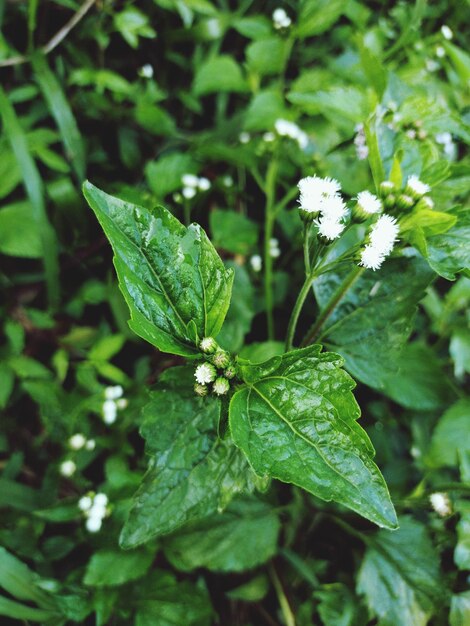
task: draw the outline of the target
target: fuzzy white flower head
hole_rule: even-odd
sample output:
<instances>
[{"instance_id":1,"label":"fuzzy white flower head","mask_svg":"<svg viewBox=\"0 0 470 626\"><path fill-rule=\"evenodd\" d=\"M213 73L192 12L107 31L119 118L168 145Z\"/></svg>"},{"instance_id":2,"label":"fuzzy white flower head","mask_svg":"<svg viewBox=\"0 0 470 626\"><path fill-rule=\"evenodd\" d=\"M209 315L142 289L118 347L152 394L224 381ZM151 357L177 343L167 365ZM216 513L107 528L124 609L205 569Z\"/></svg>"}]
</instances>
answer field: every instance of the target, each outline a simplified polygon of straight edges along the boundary
<instances>
[{"instance_id":1,"label":"fuzzy white flower head","mask_svg":"<svg viewBox=\"0 0 470 626\"><path fill-rule=\"evenodd\" d=\"M288 120L282 119L277 119L275 122L275 129L278 134L282 136L287 136L292 138L296 138L297 134L298 134L299 128L295 123Z\"/></svg>"},{"instance_id":2,"label":"fuzzy white flower head","mask_svg":"<svg viewBox=\"0 0 470 626\"><path fill-rule=\"evenodd\" d=\"M86 441L85 448L86 450L91 451L95 449L96 445L96 443L94 439L91 439Z\"/></svg>"},{"instance_id":3,"label":"fuzzy white flower head","mask_svg":"<svg viewBox=\"0 0 470 626\"><path fill-rule=\"evenodd\" d=\"M89 510L92 506L92 498L89 496L84 496L79 499L78 504L78 508L82 511L84 512Z\"/></svg>"},{"instance_id":4,"label":"fuzzy white flower head","mask_svg":"<svg viewBox=\"0 0 470 626\"><path fill-rule=\"evenodd\" d=\"M98 517L90 517L86 520L85 525L88 531L93 533L97 532L101 529L102 525L102 518Z\"/></svg>"},{"instance_id":5,"label":"fuzzy white flower head","mask_svg":"<svg viewBox=\"0 0 470 626\"><path fill-rule=\"evenodd\" d=\"M446 517L452 513L452 509L450 500L447 494L448 493L436 492L431 494L429 499L434 510L442 517Z\"/></svg>"},{"instance_id":6,"label":"fuzzy white flower head","mask_svg":"<svg viewBox=\"0 0 470 626\"><path fill-rule=\"evenodd\" d=\"M182 191L182 194L184 198L189 200L190 199L194 198L196 194L196 189L193 187L184 187Z\"/></svg>"},{"instance_id":7,"label":"fuzzy white flower head","mask_svg":"<svg viewBox=\"0 0 470 626\"><path fill-rule=\"evenodd\" d=\"M182 177L182 182L183 186L188 187L192 187L196 188L197 187L199 183L199 179L196 175L190 174L184 174Z\"/></svg>"},{"instance_id":8,"label":"fuzzy white flower head","mask_svg":"<svg viewBox=\"0 0 470 626\"><path fill-rule=\"evenodd\" d=\"M199 346L202 351L206 353L210 353L215 351L217 347L217 344L213 337L204 337L200 342Z\"/></svg>"},{"instance_id":9,"label":"fuzzy white flower head","mask_svg":"<svg viewBox=\"0 0 470 626\"><path fill-rule=\"evenodd\" d=\"M141 77L149 79L153 77L154 73L154 70L151 64L146 64L140 68L139 73Z\"/></svg>"},{"instance_id":10,"label":"fuzzy white flower head","mask_svg":"<svg viewBox=\"0 0 470 626\"><path fill-rule=\"evenodd\" d=\"M119 398L123 395L123 388L120 384L115 386L110 386L106 388L104 393L106 400L115 400Z\"/></svg>"},{"instance_id":11,"label":"fuzzy white flower head","mask_svg":"<svg viewBox=\"0 0 470 626\"><path fill-rule=\"evenodd\" d=\"M224 377L220 377L215 380L215 381L213 385L213 392L218 395L224 395L228 392L230 388L230 384L227 379L223 378Z\"/></svg>"},{"instance_id":12,"label":"fuzzy white flower head","mask_svg":"<svg viewBox=\"0 0 470 626\"><path fill-rule=\"evenodd\" d=\"M109 500L108 499L107 495L103 493L97 493L94 498L93 503L95 505L101 506L105 506L107 505Z\"/></svg>"},{"instance_id":13,"label":"fuzzy white flower head","mask_svg":"<svg viewBox=\"0 0 470 626\"><path fill-rule=\"evenodd\" d=\"M197 382L201 384L206 384L211 382L215 380L216 376L216 371L213 365L209 363L200 363L196 368L194 375Z\"/></svg>"},{"instance_id":14,"label":"fuzzy white flower head","mask_svg":"<svg viewBox=\"0 0 470 626\"><path fill-rule=\"evenodd\" d=\"M382 203L379 198L370 192L366 190L361 192L357 195L357 202L359 206L365 213L370 214L374 214L379 213L383 210Z\"/></svg>"},{"instance_id":15,"label":"fuzzy white flower head","mask_svg":"<svg viewBox=\"0 0 470 626\"><path fill-rule=\"evenodd\" d=\"M78 450L84 447L86 443L86 439L84 435L80 433L77 433L71 437L70 438L68 444L69 442L69 447L74 450Z\"/></svg>"},{"instance_id":16,"label":"fuzzy white flower head","mask_svg":"<svg viewBox=\"0 0 470 626\"><path fill-rule=\"evenodd\" d=\"M416 175L413 175L408 178L407 182L406 187L410 192L416 196L423 196L431 190L430 186L422 182Z\"/></svg>"},{"instance_id":17,"label":"fuzzy white flower head","mask_svg":"<svg viewBox=\"0 0 470 626\"><path fill-rule=\"evenodd\" d=\"M326 217L319 219L315 223L318 228L319 234L329 240L334 240L340 236L345 227L340 221Z\"/></svg>"},{"instance_id":18,"label":"fuzzy white flower head","mask_svg":"<svg viewBox=\"0 0 470 626\"><path fill-rule=\"evenodd\" d=\"M289 27L291 23L291 20L284 9L279 7L275 9L272 15L273 22L275 29L285 28Z\"/></svg>"},{"instance_id":19,"label":"fuzzy white flower head","mask_svg":"<svg viewBox=\"0 0 470 626\"><path fill-rule=\"evenodd\" d=\"M250 257L250 264L254 272L260 272L262 268L262 257L257 254Z\"/></svg>"},{"instance_id":20,"label":"fuzzy white flower head","mask_svg":"<svg viewBox=\"0 0 470 626\"><path fill-rule=\"evenodd\" d=\"M438 58L442 58L445 57L446 53L446 52L443 46L437 46L435 50L436 55Z\"/></svg>"},{"instance_id":21,"label":"fuzzy white flower head","mask_svg":"<svg viewBox=\"0 0 470 626\"><path fill-rule=\"evenodd\" d=\"M202 191L206 191L210 189L211 185L211 184L210 180L204 177L202 177L198 179L198 188Z\"/></svg>"},{"instance_id":22,"label":"fuzzy white flower head","mask_svg":"<svg viewBox=\"0 0 470 626\"><path fill-rule=\"evenodd\" d=\"M385 255L379 252L376 248L371 245L366 245L361 254L361 258L360 265L366 268L370 269L375 270L379 269L385 259Z\"/></svg>"},{"instance_id":23,"label":"fuzzy white flower head","mask_svg":"<svg viewBox=\"0 0 470 626\"><path fill-rule=\"evenodd\" d=\"M453 38L453 32L449 26L445 25L444 24L441 28L441 32L445 39L450 40Z\"/></svg>"},{"instance_id":24,"label":"fuzzy white flower head","mask_svg":"<svg viewBox=\"0 0 470 626\"><path fill-rule=\"evenodd\" d=\"M71 460L66 460L61 463L60 468L60 472L62 476L66 477L70 477L75 473L76 469L76 464Z\"/></svg>"},{"instance_id":25,"label":"fuzzy white flower head","mask_svg":"<svg viewBox=\"0 0 470 626\"><path fill-rule=\"evenodd\" d=\"M315 213L320 211L325 200L337 195L340 190L340 183L334 179L328 178L321 178L315 175L303 178L299 181L298 186L300 193L299 203L301 208L307 212L311 213Z\"/></svg>"},{"instance_id":26,"label":"fuzzy white flower head","mask_svg":"<svg viewBox=\"0 0 470 626\"><path fill-rule=\"evenodd\" d=\"M384 214L379 217L377 221L372 227L369 235L370 241L370 245L376 250L378 254L387 255L392 251L399 232L399 227L395 218L387 214Z\"/></svg>"},{"instance_id":27,"label":"fuzzy white flower head","mask_svg":"<svg viewBox=\"0 0 470 626\"><path fill-rule=\"evenodd\" d=\"M112 424L115 422L117 415L117 406L115 400L106 400L103 404L102 408L103 420L106 424Z\"/></svg>"},{"instance_id":28,"label":"fuzzy white flower head","mask_svg":"<svg viewBox=\"0 0 470 626\"><path fill-rule=\"evenodd\" d=\"M332 221L339 221L346 216L348 211L346 206L342 198L338 195L326 196L322 201L320 210L323 218Z\"/></svg>"},{"instance_id":29,"label":"fuzzy white flower head","mask_svg":"<svg viewBox=\"0 0 470 626\"><path fill-rule=\"evenodd\" d=\"M269 253L272 258L277 258L281 255L281 251L279 247L279 241L275 238L271 238L269 244Z\"/></svg>"}]
</instances>

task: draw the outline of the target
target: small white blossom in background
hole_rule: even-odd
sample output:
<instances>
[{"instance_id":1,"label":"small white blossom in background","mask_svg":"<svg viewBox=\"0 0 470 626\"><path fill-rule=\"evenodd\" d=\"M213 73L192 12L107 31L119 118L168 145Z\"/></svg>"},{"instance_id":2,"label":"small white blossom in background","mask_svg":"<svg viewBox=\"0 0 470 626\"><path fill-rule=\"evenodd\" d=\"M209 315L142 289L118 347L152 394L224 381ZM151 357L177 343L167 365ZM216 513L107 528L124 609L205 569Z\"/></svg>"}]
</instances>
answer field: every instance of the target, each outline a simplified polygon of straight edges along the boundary
<instances>
[{"instance_id":1,"label":"small white blossom in background","mask_svg":"<svg viewBox=\"0 0 470 626\"><path fill-rule=\"evenodd\" d=\"M360 263L363 267L374 270L379 269L385 259L392 251L399 232L399 227L396 219L389 215L383 213L372 226L369 235L369 242L362 251Z\"/></svg>"},{"instance_id":2,"label":"small white blossom in background","mask_svg":"<svg viewBox=\"0 0 470 626\"><path fill-rule=\"evenodd\" d=\"M228 188L232 187L234 183L232 176L228 175L226 175L225 177L224 175L223 182L224 186Z\"/></svg>"},{"instance_id":3,"label":"small white blossom in background","mask_svg":"<svg viewBox=\"0 0 470 626\"><path fill-rule=\"evenodd\" d=\"M354 143L356 151L356 155L359 160L365 160L368 156L369 150L366 144L366 138L364 130L364 125L361 123L357 124L355 128L356 134L354 138Z\"/></svg>"},{"instance_id":4,"label":"small white blossom in background","mask_svg":"<svg viewBox=\"0 0 470 626\"><path fill-rule=\"evenodd\" d=\"M382 212L383 208L381 200L375 195L368 191L361 191L357 196L357 205L360 211L368 215L376 214Z\"/></svg>"},{"instance_id":5,"label":"small white blossom in background","mask_svg":"<svg viewBox=\"0 0 470 626\"><path fill-rule=\"evenodd\" d=\"M208 363L202 363L197 366L195 371L194 376L196 380L199 384L206 384L214 381L216 377L216 370L212 364Z\"/></svg>"},{"instance_id":6,"label":"small white blossom in background","mask_svg":"<svg viewBox=\"0 0 470 626\"><path fill-rule=\"evenodd\" d=\"M81 433L77 433L71 437L70 438L68 442L70 448L74 450L79 450L84 447L87 441L85 436Z\"/></svg>"},{"instance_id":7,"label":"small white blossom in background","mask_svg":"<svg viewBox=\"0 0 470 626\"><path fill-rule=\"evenodd\" d=\"M71 477L76 471L76 464L71 460L66 460L61 463L59 470L60 469L61 476L67 477Z\"/></svg>"},{"instance_id":8,"label":"small white blossom in background","mask_svg":"<svg viewBox=\"0 0 470 626\"><path fill-rule=\"evenodd\" d=\"M431 190L430 186L420 180L416 175L413 175L408 178L405 189L405 193L407 193L411 196L415 198L419 198L427 193Z\"/></svg>"},{"instance_id":9,"label":"small white blossom in background","mask_svg":"<svg viewBox=\"0 0 470 626\"><path fill-rule=\"evenodd\" d=\"M269 244L269 253L272 258L277 258L281 255L281 251L279 247L279 241L275 238L271 238Z\"/></svg>"},{"instance_id":10,"label":"small white blossom in background","mask_svg":"<svg viewBox=\"0 0 470 626\"><path fill-rule=\"evenodd\" d=\"M278 30L284 28L288 28L291 24L291 19L283 8L276 8L273 13L272 16L274 28Z\"/></svg>"},{"instance_id":11,"label":"small white blossom in background","mask_svg":"<svg viewBox=\"0 0 470 626\"><path fill-rule=\"evenodd\" d=\"M202 178L199 178L198 185L199 190L204 191L210 190L211 184L208 178L204 177L200 177Z\"/></svg>"},{"instance_id":12,"label":"small white blossom in background","mask_svg":"<svg viewBox=\"0 0 470 626\"><path fill-rule=\"evenodd\" d=\"M273 132L269 131L263 134L263 141L265 141L267 143L272 143L275 139L275 135Z\"/></svg>"},{"instance_id":13,"label":"small white blossom in background","mask_svg":"<svg viewBox=\"0 0 470 626\"><path fill-rule=\"evenodd\" d=\"M275 130L279 136L285 136L290 138L297 142L299 146L302 150L306 148L309 142L307 134L303 131L293 122L286 120L282 119L278 119L275 123Z\"/></svg>"},{"instance_id":14,"label":"small white blossom in background","mask_svg":"<svg viewBox=\"0 0 470 626\"><path fill-rule=\"evenodd\" d=\"M315 176L311 176L300 180L298 186L300 193L299 201L301 210L308 214L320 216L314 222L318 229L320 235L329 240L333 240L339 237L345 227L343 220L348 214L347 208L342 198L339 194L340 190L340 185L337 180L329 178L322 178Z\"/></svg>"},{"instance_id":15,"label":"small white blossom in background","mask_svg":"<svg viewBox=\"0 0 470 626\"><path fill-rule=\"evenodd\" d=\"M451 40L453 37L453 32L449 26L445 25L444 24L441 28L441 32L443 36L446 40Z\"/></svg>"},{"instance_id":16,"label":"small white blossom in background","mask_svg":"<svg viewBox=\"0 0 470 626\"><path fill-rule=\"evenodd\" d=\"M96 443L94 439L91 439L86 441L85 448L86 450L91 451L95 449L96 445Z\"/></svg>"},{"instance_id":17,"label":"small white blossom in background","mask_svg":"<svg viewBox=\"0 0 470 626\"><path fill-rule=\"evenodd\" d=\"M433 59L429 59L429 58L425 60L426 69L431 73L436 71L440 69L440 64L436 61Z\"/></svg>"},{"instance_id":18,"label":"small white blossom in background","mask_svg":"<svg viewBox=\"0 0 470 626\"><path fill-rule=\"evenodd\" d=\"M433 509L442 517L450 516L452 512L452 508L448 493L436 492L431 494L429 499Z\"/></svg>"},{"instance_id":19,"label":"small white blossom in background","mask_svg":"<svg viewBox=\"0 0 470 626\"><path fill-rule=\"evenodd\" d=\"M230 388L230 384L228 380L224 377L220 377L215 380L215 381L213 385L213 392L217 395L224 395L228 392Z\"/></svg>"},{"instance_id":20,"label":"small white blossom in background","mask_svg":"<svg viewBox=\"0 0 470 626\"><path fill-rule=\"evenodd\" d=\"M154 70L151 64L146 64L140 68L138 74L142 77L147 79L151 79L154 75Z\"/></svg>"},{"instance_id":21,"label":"small white blossom in background","mask_svg":"<svg viewBox=\"0 0 470 626\"><path fill-rule=\"evenodd\" d=\"M446 53L445 49L441 46L437 46L435 50L435 53L438 58L442 58L445 57Z\"/></svg>"},{"instance_id":22,"label":"small white blossom in background","mask_svg":"<svg viewBox=\"0 0 470 626\"><path fill-rule=\"evenodd\" d=\"M210 189L211 183L209 179L205 177L199 177L195 175L191 174L184 174L181 179L183 185L182 194L185 199L191 199L195 197L198 191L206 191Z\"/></svg>"},{"instance_id":23,"label":"small white blossom in background","mask_svg":"<svg viewBox=\"0 0 470 626\"><path fill-rule=\"evenodd\" d=\"M455 160L457 153L457 149L452 137L451 133L447 132L444 132L436 134L435 139L437 143L443 146L444 153L449 160Z\"/></svg>"},{"instance_id":24,"label":"small white blossom in background","mask_svg":"<svg viewBox=\"0 0 470 626\"><path fill-rule=\"evenodd\" d=\"M109 425L113 424L117 418L118 409L122 409L128 407L128 400L122 397L124 391L121 385L111 386L106 388L104 393L105 399L102 408L103 421Z\"/></svg>"},{"instance_id":25,"label":"small white blossom in background","mask_svg":"<svg viewBox=\"0 0 470 626\"><path fill-rule=\"evenodd\" d=\"M97 532L101 529L103 520L108 513L108 497L103 493L98 493L95 495L88 495L81 497L78 503L78 507L84 514L86 518L85 524L88 531L91 532Z\"/></svg>"},{"instance_id":26,"label":"small white blossom in background","mask_svg":"<svg viewBox=\"0 0 470 626\"><path fill-rule=\"evenodd\" d=\"M251 139L251 135L248 132L244 131L239 134L239 139L240 143L245 144L249 143Z\"/></svg>"},{"instance_id":27,"label":"small white blossom in background","mask_svg":"<svg viewBox=\"0 0 470 626\"><path fill-rule=\"evenodd\" d=\"M182 195L185 199L189 199L187 200L194 198L197 192L196 188L192 187L184 187L182 191Z\"/></svg>"},{"instance_id":28,"label":"small white blossom in background","mask_svg":"<svg viewBox=\"0 0 470 626\"><path fill-rule=\"evenodd\" d=\"M252 270L255 272L260 272L262 268L262 258L260 255L256 254L252 256L251 255L250 262L249 260Z\"/></svg>"}]
</instances>

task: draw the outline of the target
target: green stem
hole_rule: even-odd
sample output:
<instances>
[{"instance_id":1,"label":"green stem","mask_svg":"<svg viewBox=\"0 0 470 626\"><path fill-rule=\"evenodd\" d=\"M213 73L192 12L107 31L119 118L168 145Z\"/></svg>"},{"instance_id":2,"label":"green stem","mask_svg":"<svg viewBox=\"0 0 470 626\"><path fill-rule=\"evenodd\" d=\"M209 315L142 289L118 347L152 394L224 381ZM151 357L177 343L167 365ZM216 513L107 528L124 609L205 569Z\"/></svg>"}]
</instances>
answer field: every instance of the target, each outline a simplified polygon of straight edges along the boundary
<instances>
[{"instance_id":1,"label":"green stem","mask_svg":"<svg viewBox=\"0 0 470 626\"><path fill-rule=\"evenodd\" d=\"M290 317L287 333L285 346L285 350L288 351L292 349L295 332L299 316L311 287L313 281L317 273L317 269L315 266L306 277L303 285L300 291Z\"/></svg>"},{"instance_id":2,"label":"green stem","mask_svg":"<svg viewBox=\"0 0 470 626\"><path fill-rule=\"evenodd\" d=\"M273 210L274 204L278 163L277 157L275 154L270 164L267 171L265 188L266 192L265 221L264 236L264 286L265 304L267 323L268 339L273 340L275 335L274 330L273 307L273 296L272 283L273 265L272 258L270 254L270 243L273 233L275 218Z\"/></svg>"},{"instance_id":3,"label":"green stem","mask_svg":"<svg viewBox=\"0 0 470 626\"><path fill-rule=\"evenodd\" d=\"M304 222L303 227L303 247L304 257L305 275L308 276L310 269L310 254L309 247L310 243L309 238L311 224L307 222Z\"/></svg>"},{"instance_id":4,"label":"green stem","mask_svg":"<svg viewBox=\"0 0 470 626\"><path fill-rule=\"evenodd\" d=\"M286 626L295 626L295 618L293 614L280 580L276 571L272 563L269 567L269 573L278 598L279 603Z\"/></svg>"},{"instance_id":5,"label":"green stem","mask_svg":"<svg viewBox=\"0 0 470 626\"><path fill-rule=\"evenodd\" d=\"M301 343L301 346L304 347L314 342L319 337L319 332L326 321L349 289L364 271L364 267L355 266L333 294L331 298Z\"/></svg>"}]
</instances>

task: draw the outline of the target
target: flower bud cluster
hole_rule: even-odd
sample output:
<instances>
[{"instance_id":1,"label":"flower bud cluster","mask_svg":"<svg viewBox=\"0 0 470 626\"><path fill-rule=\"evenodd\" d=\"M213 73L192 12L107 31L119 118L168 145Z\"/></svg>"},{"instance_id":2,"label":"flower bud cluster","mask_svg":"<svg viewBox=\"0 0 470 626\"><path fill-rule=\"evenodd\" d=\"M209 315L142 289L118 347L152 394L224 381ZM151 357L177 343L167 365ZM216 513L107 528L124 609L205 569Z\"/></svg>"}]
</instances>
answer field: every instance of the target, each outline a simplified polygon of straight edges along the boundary
<instances>
[{"instance_id":1,"label":"flower bud cluster","mask_svg":"<svg viewBox=\"0 0 470 626\"><path fill-rule=\"evenodd\" d=\"M431 190L430 186L420 180L415 174L408 178L404 188L400 189L391 181L383 181L380 186L379 193L381 197L384 207L393 213L399 213L406 212L408 213L416 208L433 208L433 201L426 195Z\"/></svg>"},{"instance_id":2,"label":"flower bud cluster","mask_svg":"<svg viewBox=\"0 0 470 626\"><path fill-rule=\"evenodd\" d=\"M103 421L109 425L113 424L116 420L118 411L124 409L128 406L128 400L122 397L123 395L123 388L119 385L107 387L104 392L105 400L102 406Z\"/></svg>"},{"instance_id":3,"label":"flower bud cluster","mask_svg":"<svg viewBox=\"0 0 470 626\"><path fill-rule=\"evenodd\" d=\"M226 395L230 389L230 381L236 377L236 368L229 353L220 348L215 340L211 337L204 337L198 346L205 357L205 361L196 366L194 374L196 381L194 388L195 393L200 396L206 396L210 392L218 396Z\"/></svg>"},{"instance_id":4,"label":"flower bud cluster","mask_svg":"<svg viewBox=\"0 0 470 626\"><path fill-rule=\"evenodd\" d=\"M300 180L298 186L300 193L299 201L301 218L305 221L313 221L318 229L318 234L323 240L331 241L339 237L345 228L345 223L344 221L348 214L348 209L340 194L340 185L337 180L329 178L321 178L317 176L310 176Z\"/></svg>"},{"instance_id":5,"label":"flower bud cluster","mask_svg":"<svg viewBox=\"0 0 470 626\"><path fill-rule=\"evenodd\" d=\"M85 525L88 531L93 533L98 532L101 528L103 519L109 514L108 503L108 497L103 493L96 493L91 492L79 499L78 507L86 519Z\"/></svg>"}]
</instances>

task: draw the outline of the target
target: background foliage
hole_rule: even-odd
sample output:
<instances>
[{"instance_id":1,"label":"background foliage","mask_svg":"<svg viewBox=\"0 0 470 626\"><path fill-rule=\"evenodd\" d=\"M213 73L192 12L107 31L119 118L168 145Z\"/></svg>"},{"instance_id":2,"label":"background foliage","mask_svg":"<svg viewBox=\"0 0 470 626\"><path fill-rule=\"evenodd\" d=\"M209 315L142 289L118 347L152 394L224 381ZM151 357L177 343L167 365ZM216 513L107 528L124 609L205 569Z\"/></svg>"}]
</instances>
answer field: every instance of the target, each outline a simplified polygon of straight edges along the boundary
<instances>
[{"instance_id":1,"label":"background foliage","mask_svg":"<svg viewBox=\"0 0 470 626\"><path fill-rule=\"evenodd\" d=\"M5 624L19 620L49 624L257 624L421 626L427 624L461 626L470 623L470 503L469 399L465 392L470 370L468 158L470 58L467 53L469 10L467 2L375 2L306 0L284 4L292 25L275 29L271 16L278 3L181 0L77 2L72 0L0 2L0 119L0 287L2 291L0 477L0 613ZM85 177L120 198L149 208L162 203L182 221L196 220L205 228L235 278L232 301L219 342L227 348L260 362L278 353L302 278L301 229L296 206L297 180L313 172L338 178L349 198L387 176L416 174L433 186L434 213L410 225L406 237L421 255L388 260L379 275L365 274L317 334L327 349L341 354L351 375L360 383L355 393L401 523L399 531L380 530L350 511L278 482L238 484L243 458L231 458L232 482L207 498L205 475L190 468L201 519L179 518L162 492L158 528L139 523L142 546L124 552L117 541L151 454L173 454L192 442L179 427L179 416L192 410L197 424L199 400L180 391L187 370L164 371L185 361L159 352L129 331L127 307L117 287L110 248L80 190ZM100 531L90 532L78 502L91 491L109 498ZM308 136L308 145L273 134L277 119L294 120ZM314 282L318 306L323 309L341 276L328 275ZM192 198L184 197L182 178L186 173L210 180ZM102 409L110 387L123 386L125 397L116 399L113 420ZM305 334L318 313L311 302L301 315L300 326ZM216 435L217 415L203 434L208 445ZM428 498L437 492L443 495L439 516ZM266 272L271 273L274 299L265 298ZM228 507L225 491L254 491L234 499ZM376 280L386 284L387 294L374 298ZM226 451L221 444L210 453L222 460ZM267 327L265 311L274 310L272 325ZM270 254L276 237L281 255ZM256 255L262 256L262 272L257 271ZM60 41L53 36L68 24Z\"/></svg>"}]
</instances>

